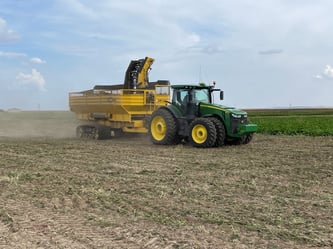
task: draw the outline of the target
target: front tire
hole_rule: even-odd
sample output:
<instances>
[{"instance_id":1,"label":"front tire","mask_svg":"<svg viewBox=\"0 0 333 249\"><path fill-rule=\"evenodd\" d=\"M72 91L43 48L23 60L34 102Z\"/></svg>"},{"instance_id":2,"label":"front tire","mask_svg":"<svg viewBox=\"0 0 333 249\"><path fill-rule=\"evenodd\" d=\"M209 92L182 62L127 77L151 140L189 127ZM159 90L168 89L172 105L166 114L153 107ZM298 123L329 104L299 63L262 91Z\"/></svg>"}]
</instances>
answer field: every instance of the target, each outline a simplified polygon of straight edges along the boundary
<instances>
[{"instance_id":1,"label":"front tire","mask_svg":"<svg viewBox=\"0 0 333 249\"><path fill-rule=\"evenodd\" d=\"M177 140L176 138L177 136L177 125L176 120L174 117L168 110L159 108L161 109L156 110L152 115L149 126L149 132L151 140L154 144L162 145L166 145L175 144Z\"/></svg>"},{"instance_id":2,"label":"front tire","mask_svg":"<svg viewBox=\"0 0 333 249\"><path fill-rule=\"evenodd\" d=\"M239 138L235 138L228 141L228 144L231 145L238 145L247 144L251 142L253 138L254 134L252 133L248 133L250 134L247 134Z\"/></svg>"},{"instance_id":3,"label":"front tire","mask_svg":"<svg viewBox=\"0 0 333 249\"><path fill-rule=\"evenodd\" d=\"M216 141L216 130L215 126L212 121L206 118L198 118L194 120L193 120L190 125L190 133L189 140L192 146L197 147L205 148L214 146L214 145Z\"/></svg>"},{"instance_id":4,"label":"front tire","mask_svg":"<svg viewBox=\"0 0 333 249\"><path fill-rule=\"evenodd\" d=\"M247 144L251 142L253 138L254 134L252 133L245 135L243 139L243 144Z\"/></svg>"},{"instance_id":5,"label":"front tire","mask_svg":"<svg viewBox=\"0 0 333 249\"><path fill-rule=\"evenodd\" d=\"M226 137L225 128L223 124L218 118L214 117L209 117L209 120L211 120L215 127L216 131L216 140L214 146L215 147L219 147L224 145Z\"/></svg>"}]
</instances>

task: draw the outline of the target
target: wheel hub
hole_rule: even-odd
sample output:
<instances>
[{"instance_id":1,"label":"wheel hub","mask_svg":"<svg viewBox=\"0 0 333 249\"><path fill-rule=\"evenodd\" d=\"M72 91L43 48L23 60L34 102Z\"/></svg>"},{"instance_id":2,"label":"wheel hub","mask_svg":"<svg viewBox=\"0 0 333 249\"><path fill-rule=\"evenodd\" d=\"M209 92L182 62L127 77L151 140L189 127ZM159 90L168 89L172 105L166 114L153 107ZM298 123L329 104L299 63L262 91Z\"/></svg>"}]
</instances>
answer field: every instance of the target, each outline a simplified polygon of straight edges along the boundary
<instances>
[{"instance_id":1,"label":"wheel hub","mask_svg":"<svg viewBox=\"0 0 333 249\"><path fill-rule=\"evenodd\" d=\"M192 130L192 137L195 142L199 144L200 144L206 141L207 137L207 132L206 127L200 124L196 125L195 125Z\"/></svg>"},{"instance_id":2,"label":"wheel hub","mask_svg":"<svg viewBox=\"0 0 333 249\"><path fill-rule=\"evenodd\" d=\"M161 140L165 137L166 133L166 124L163 118L159 116L158 116L154 118L151 125L151 131L152 135L155 139L160 141Z\"/></svg>"}]
</instances>

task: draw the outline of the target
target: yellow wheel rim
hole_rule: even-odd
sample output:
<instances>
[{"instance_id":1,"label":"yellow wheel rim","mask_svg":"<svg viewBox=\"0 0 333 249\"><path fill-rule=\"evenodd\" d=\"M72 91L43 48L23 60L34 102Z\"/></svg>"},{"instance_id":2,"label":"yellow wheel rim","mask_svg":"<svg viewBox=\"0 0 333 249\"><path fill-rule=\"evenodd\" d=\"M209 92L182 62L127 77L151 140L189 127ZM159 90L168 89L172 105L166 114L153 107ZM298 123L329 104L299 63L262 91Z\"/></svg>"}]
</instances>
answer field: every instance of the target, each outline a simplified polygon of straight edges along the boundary
<instances>
[{"instance_id":1,"label":"yellow wheel rim","mask_svg":"<svg viewBox=\"0 0 333 249\"><path fill-rule=\"evenodd\" d=\"M162 116L157 116L153 118L151 125L151 133L154 139L158 141L160 141L164 139L167 131L166 123Z\"/></svg>"},{"instance_id":2,"label":"yellow wheel rim","mask_svg":"<svg viewBox=\"0 0 333 249\"><path fill-rule=\"evenodd\" d=\"M198 144L201 144L205 142L207 138L208 132L207 134L207 130L205 126L200 124L196 124L192 129L192 131L191 133L193 141Z\"/></svg>"}]
</instances>

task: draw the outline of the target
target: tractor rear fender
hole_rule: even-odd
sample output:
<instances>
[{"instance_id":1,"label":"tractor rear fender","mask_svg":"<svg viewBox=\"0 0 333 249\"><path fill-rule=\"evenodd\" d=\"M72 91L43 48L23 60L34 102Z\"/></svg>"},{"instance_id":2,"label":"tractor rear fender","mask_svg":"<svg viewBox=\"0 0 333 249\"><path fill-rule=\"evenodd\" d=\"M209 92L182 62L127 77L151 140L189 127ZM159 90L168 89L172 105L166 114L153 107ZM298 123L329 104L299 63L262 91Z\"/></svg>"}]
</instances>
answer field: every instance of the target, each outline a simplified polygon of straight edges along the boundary
<instances>
[{"instance_id":1,"label":"tractor rear fender","mask_svg":"<svg viewBox=\"0 0 333 249\"><path fill-rule=\"evenodd\" d=\"M177 108L176 109L173 105L169 105L167 106L163 106L159 108L162 109L162 108L167 110L177 119L179 119L182 115Z\"/></svg>"}]
</instances>

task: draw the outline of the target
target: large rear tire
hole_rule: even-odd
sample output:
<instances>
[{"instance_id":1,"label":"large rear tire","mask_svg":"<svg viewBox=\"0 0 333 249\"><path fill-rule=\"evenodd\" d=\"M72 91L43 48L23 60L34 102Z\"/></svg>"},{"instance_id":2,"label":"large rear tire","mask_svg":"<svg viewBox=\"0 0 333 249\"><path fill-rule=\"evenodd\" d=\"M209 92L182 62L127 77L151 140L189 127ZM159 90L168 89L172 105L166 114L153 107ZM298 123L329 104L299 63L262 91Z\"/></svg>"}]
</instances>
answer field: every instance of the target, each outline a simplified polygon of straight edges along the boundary
<instances>
[{"instance_id":1,"label":"large rear tire","mask_svg":"<svg viewBox=\"0 0 333 249\"><path fill-rule=\"evenodd\" d=\"M95 127L94 126L86 125L79 125L76 129L76 137L80 139L90 139L94 138L95 131Z\"/></svg>"},{"instance_id":2,"label":"large rear tire","mask_svg":"<svg viewBox=\"0 0 333 249\"><path fill-rule=\"evenodd\" d=\"M95 139L97 140L101 140L110 139L111 137L111 129L109 127L105 126L99 126L94 128L96 129L95 132Z\"/></svg>"},{"instance_id":3,"label":"large rear tire","mask_svg":"<svg viewBox=\"0 0 333 249\"><path fill-rule=\"evenodd\" d=\"M213 122L206 118L196 118L191 122L190 127L190 133L189 140L191 145L195 147L199 147L204 148L215 146L214 145L216 141L216 129L213 123Z\"/></svg>"},{"instance_id":4,"label":"large rear tire","mask_svg":"<svg viewBox=\"0 0 333 249\"><path fill-rule=\"evenodd\" d=\"M151 140L154 144L163 145L169 145L177 143L178 139L177 138L177 124L176 120L172 114L167 110L162 108L160 108L153 113L150 120L149 128L149 132Z\"/></svg>"},{"instance_id":5,"label":"large rear tire","mask_svg":"<svg viewBox=\"0 0 333 249\"><path fill-rule=\"evenodd\" d=\"M76 128L76 137L82 139L91 139L100 140L107 139L111 138L111 132L109 127L105 126L95 126L85 125L81 125Z\"/></svg>"},{"instance_id":6,"label":"large rear tire","mask_svg":"<svg viewBox=\"0 0 333 249\"><path fill-rule=\"evenodd\" d=\"M77 126L76 131L76 137L80 139L85 138L86 134L85 131L85 127L81 125L79 126Z\"/></svg>"}]
</instances>

